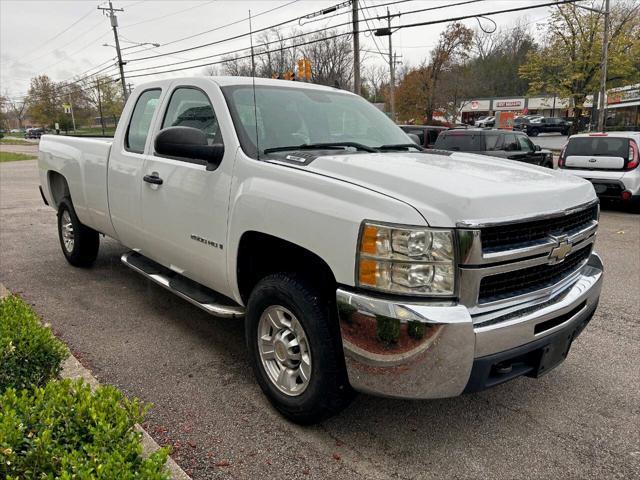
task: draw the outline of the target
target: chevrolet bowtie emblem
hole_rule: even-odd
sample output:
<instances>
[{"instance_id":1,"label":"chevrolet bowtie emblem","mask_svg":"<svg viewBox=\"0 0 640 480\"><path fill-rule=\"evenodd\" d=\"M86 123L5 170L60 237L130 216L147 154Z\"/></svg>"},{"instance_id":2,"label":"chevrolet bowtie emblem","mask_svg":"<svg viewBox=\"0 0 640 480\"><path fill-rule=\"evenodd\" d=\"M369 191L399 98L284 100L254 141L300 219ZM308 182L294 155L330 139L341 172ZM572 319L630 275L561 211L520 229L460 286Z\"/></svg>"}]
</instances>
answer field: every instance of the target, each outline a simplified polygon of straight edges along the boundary
<instances>
[{"instance_id":1,"label":"chevrolet bowtie emblem","mask_svg":"<svg viewBox=\"0 0 640 480\"><path fill-rule=\"evenodd\" d=\"M549 264L554 264L562 262L566 257L572 251L573 245L566 239L557 239L557 244L551 251L549 255Z\"/></svg>"}]
</instances>

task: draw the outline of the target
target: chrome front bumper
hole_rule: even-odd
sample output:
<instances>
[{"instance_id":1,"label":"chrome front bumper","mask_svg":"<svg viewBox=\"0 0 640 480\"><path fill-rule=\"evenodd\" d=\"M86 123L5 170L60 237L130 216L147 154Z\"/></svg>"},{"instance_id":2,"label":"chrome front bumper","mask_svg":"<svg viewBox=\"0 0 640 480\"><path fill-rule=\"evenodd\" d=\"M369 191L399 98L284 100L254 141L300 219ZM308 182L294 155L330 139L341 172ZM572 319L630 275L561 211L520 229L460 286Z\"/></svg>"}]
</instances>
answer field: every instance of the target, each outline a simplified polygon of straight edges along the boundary
<instances>
[{"instance_id":1,"label":"chrome front bumper","mask_svg":"<svg viewBox=\"0 0 640 480\"><path fill-rule=\"evenodd\" d=\"M488 321L473 316L465 306L452 302L407 303L341 289L337 290L338 313L349 381L356 390L382 396L418 399L451 397L461 394L469 382L474 364L478 359L536 342L564 330L576 329L592 316L598 302L602 286L603 266L599 256L593 253L572 284L535 304L527 303L519 309L509 308L503 316L494 316Z\"/></svg>"}]
</instances>

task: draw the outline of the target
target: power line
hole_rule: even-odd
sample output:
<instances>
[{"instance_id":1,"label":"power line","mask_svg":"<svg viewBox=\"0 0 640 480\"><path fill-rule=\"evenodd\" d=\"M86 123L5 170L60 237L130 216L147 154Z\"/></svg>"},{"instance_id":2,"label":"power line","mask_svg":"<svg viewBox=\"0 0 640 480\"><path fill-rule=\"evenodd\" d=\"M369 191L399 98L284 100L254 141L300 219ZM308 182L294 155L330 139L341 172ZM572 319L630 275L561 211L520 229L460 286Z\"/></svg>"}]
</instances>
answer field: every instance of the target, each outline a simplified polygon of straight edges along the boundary
<instances>
[{"instance_id":1,"label":"power line","mask_svg":"<svg viewBox=\"0 0 640 480\"><path fill-rule=\"evenodd\" d=\"M582 0L559 0L551 2L529 6L498 10L444 19L402 25L395 27L395 31L406 28L414 28L418 26L432 25L436 24L462 20L476 17L480 15L484 16L500 14L558 5L564 4L575 3ZM351 32L343 32L317 39L311 40L301 43L256 53L257 56L277 52L287 49L295 48L332 39L351 34ZM156 75L197 68L224 63L228 63L229 59L215 62L211 62L161 71L144 73L136 75L131 75L130 78L137 78L152 75ZM239 60L252 57L250 54L244 56L236 57L232 60ZM374 32L379 29L368 29L364 32ZM311 34L312 33L298 35L297 37ZM153 67L148 67L142 70L148 69ZM154 67L158 69L163 67ZM164 65L165 67L171 65Z\"/></svg>"},{"instance_id":2,"label":"power line","mask_svg":"<svg viewBox=\"0 0 640 480\"><path fill-rule=\"evenodd\" d=\"M29 56L36 52L41 48L49 44L53 41L61 36L90 15L94 12L93 8L84 15L67 27L55 35L44 42L36 48L22 57L22 61L30 57ZM41 55L40 57L36 57L36 59L43 57Z\"/></svg>"},{"instance_id":3,"label":"power line","mask_svg":"<svg viewBox=\"0 0 640 480\"><path fill-rule=\"evenodd\" d=\"M169 67L178 65L182 65L193 62L239 53L247 50L246 46L238 49L215 54L211 54L198 57L170 63L165 63L161 65L149 66L131 70L128 70L128 74L142 71ZM297 34L284 38L280 38L263 43L262 46L267 46L319 33L326 31L325 27L310 31ZM229 39L220 39L214 43L223 43L246 35L241 33L239 36L232 37ZM371 32L377 29L371 28L366 17L358 22L366 22L368 29L364 32ZM449 5L444 5L437 7L430 7L426 10L440 9L458 5L459 4L453 4ZM351 20L343 23L332 26L334 29L352 24ZM483 1L485 0L466 0L464 3ZM183 69L196 68L199 66L185 67ZM269 26L261 30L270 30ZM129 59L128 63L132 61L136 59ZM378 50L382 56L380 49ZM344 34L350 34L350 32ZM264 53L270 53L268 51Z\"/></svg>"},{"instance_id":4,"label":"power line","mask_svg":"<svg viewBox=\"0 0 640 480\"><path fill-rule=\"evenodd\" d=\"M151 22L159 20L183 13L197 8L200 8L208 4L213 3L218 0L211 0L188 8L179 10L174 12L157 17L137 22L131 24L127 24L120 27L122 29L128 28L142 24Z\"/></svg>"},{"instance_id":5,"label":"power line","mask_svg":"<svg viewBox=\"0 0 640 480\"><path fill-rule=\"evenodd\" d=\"M180 38L164 43L163 46L167 46L187 40L209 33L242 23L246 22L248 20L248 16L243 18L215 28ZM256 17L264 15L298 2L302 0L292 0L285 4L281 5L265 10L254 15L251 16L254 20ZM171 56L168 53L167 56Z\"/></svg>"},{"instance_id":6,"label":"power line","mask_svg":"<svg viewBox=\"0 0 640 480\"><path fill-rule=\"evenodd\" d=\"M167 54L162 54L130 59L129 62L151 59L171 54L182 53L206 47L249 36L249 33L244 33L231 37L204 44L194 46L170 52ZM298 20L302 17L296 17L285 21L253 31L253 35L288 24ZM238 21L234 23L241 23Z\"/></svg>"}]
</instances>

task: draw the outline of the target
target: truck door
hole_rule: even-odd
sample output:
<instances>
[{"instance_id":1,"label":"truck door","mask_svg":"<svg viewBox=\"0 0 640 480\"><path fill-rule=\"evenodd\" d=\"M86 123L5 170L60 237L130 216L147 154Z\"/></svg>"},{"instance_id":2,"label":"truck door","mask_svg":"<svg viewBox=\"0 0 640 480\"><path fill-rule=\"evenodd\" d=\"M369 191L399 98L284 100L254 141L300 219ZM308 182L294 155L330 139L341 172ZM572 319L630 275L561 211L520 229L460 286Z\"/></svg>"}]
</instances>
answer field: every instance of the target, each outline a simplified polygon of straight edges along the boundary
<instances>
[{"instance_id":1,"label":"truck door","mask_svg":"<svg viewBox=\"0 0 640 480\"><path fill-rule=\"evenodd\" d=\"M204 161L176 158L165 158L157 155L153 149L145 161L141 196L142 220L146 235L145 250L147 256L189 278L225 294L226 284L226 246L227 214L231 177L235 150L228 148L219 167L213 171L207 171ZM168 94L168 100L156 123L160 129L176 126L194 127L205 132L210 144L224 144L224 135L215 112L214 105L205 89L214 87L210 81L203 79L200 86L176 86Z\"/></svg>"},{"instance_id":2,"label":"truck door","mask_svg":"<svg viewBox=\"0 0 640 480\"><path fill-rule=\"evenodd\" d=\"M142 227L140 196L141 191L146 147L148 140L150 128L154 120L162 92L161 88L152 88L139 93L130 115L125 114L121 120L127 123L123 134L114 139L109 158L107 177L109 205L111 220L119 241L129 248L139 250L143 248L145 233Z\"/></svg>"}]
</instances>

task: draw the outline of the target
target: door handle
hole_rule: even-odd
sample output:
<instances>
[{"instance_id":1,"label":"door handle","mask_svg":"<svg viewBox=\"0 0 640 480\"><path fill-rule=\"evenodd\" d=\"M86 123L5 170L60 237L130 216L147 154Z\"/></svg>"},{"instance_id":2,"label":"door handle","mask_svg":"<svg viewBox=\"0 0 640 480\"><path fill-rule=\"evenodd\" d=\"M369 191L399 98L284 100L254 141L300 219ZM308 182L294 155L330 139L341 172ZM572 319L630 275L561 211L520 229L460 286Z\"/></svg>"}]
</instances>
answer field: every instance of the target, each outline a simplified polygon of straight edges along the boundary
<instances>
[{"instance_id":1,"label":"door handle","mask_svg":"<svg viewBox=\"0 0 640 480\"><path fill-rule=\"evenodd\" d=\"M163 183L163 179L156 175L146 175L143 177L143 181L144 181L151 184L158 185L162 185Z\"/></svg>"}]
</instances>

